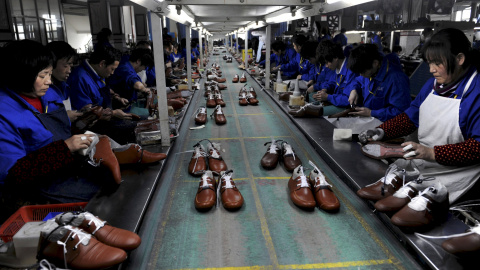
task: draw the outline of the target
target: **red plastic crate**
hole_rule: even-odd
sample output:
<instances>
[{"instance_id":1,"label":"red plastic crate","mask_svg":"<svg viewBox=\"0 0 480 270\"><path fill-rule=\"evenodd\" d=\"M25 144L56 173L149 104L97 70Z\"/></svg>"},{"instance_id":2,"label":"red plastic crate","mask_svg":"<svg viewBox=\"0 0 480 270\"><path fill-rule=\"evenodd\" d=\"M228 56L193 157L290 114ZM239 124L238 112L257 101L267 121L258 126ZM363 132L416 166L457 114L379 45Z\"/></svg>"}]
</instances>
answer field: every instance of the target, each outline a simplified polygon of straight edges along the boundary
<instances>
[{"instance_id":1,"label":"red plastic crate","mask_svg":"<svg viewBox=\"0 0 480 270\"><path fill-rule=\"evenodd\" d=\"M58 212L79 211L83 210L87 203L88 202L82 202L78 203L55 204L43 205L38 205L24 206L19 209L11 216L4 222L0 228L0 237L4 242L8 242L12 241L13 237L22 227L25 223L35 221L41 221L51 212Z\"/></svg>"}]
</instances>

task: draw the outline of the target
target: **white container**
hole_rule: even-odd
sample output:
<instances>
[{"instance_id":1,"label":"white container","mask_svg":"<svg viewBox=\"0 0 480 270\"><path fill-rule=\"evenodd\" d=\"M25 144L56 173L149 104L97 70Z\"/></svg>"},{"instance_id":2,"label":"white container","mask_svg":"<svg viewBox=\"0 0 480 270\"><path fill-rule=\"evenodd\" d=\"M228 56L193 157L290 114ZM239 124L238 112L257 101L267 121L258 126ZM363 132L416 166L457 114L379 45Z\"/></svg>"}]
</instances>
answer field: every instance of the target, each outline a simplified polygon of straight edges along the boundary
<instances>
[{"instance_id":1,"label":"white container","mask_svg":"<svg viewBox=\"0 0 480 270\"><path fill-rule=\"evenodd\" d=\"M40 234L46 222L41 221L39 222L29 222L25 223L22 227L13 237L13 243L15 250L16 257L22 261L22 263L26 263L35 264L37 261L36 257L37 253L37 247L39 242Z\"/></svg>"}]
</instances>

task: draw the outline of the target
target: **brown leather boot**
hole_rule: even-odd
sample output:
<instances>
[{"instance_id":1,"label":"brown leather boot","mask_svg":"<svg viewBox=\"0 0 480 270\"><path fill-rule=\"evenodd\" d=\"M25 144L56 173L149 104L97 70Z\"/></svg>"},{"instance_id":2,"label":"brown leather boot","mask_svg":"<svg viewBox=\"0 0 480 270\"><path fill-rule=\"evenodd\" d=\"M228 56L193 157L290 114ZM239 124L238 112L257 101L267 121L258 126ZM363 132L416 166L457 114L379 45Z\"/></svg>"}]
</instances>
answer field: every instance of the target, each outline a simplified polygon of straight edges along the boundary
<instances>
[{"instance_id":1,"label":"brown leather boot","mask_svg":"<svg viewBox=\"0 0 480 270\"><path fill-rule=\"evenodd\" d=\"M99 135L99 141L96 145L95 154L93 158L95 163L100 163L100 165L108 168L112 173L112 175L116 183L119 184L122 182L120 168L119 163L116 157L111 148L111 144L109 138L103 135Z\"/></svg>"},{"instance_id":2,"label":"brown leather boot","mask_svg":"<svg viewBox=\"0 0 480 270\"><path fill-rule=\"evenodd\" d=\"M294 169L301 165L302 165L302 163L300 159L295 153L291 145L286 142L282 142L282 156L285 169L289 172L293 172Z\"/></svg>"},{"instance_id":3,"label":"brown leather boot","mask_svg":"<svg viewBox=\"0 0 480 270\"><path fill-rule=\"evenodd\" d=\"M79 228L68 225L63 226L58 226L53 233L49 235L43 231L41 234L38 255L40 259L45 259L57 265L64 266L74 269L106 269L121 263L127 259L127 255L124 250L111 246L105 244L99 241L88 233ZM53 236L64 235L59 240Z\"/></svg>"},{"instance_id":4,"label":"brown leather boot","mask_svg":"<svg viewBox=\"0 0 480 270\"><path fill-rule=\"evenodd\" d=\"M162 153L153 153L143 149L140 145L136 144L131 144L123 147L119 148L112 149L117 159L119 164L127 164L144 163L142 164L153 163L162 160L166 158L166 154Z\"/></svg>"},{"instance_id":5,"label":"brown leather boot","mask_svg":"<svg viewBox=\"0 0 480 270\"><path fill-rule=\"evenodd\" d=\"M207 111L205 107L203 106L201 106L197 111L195 115L195 122L197 125L201 125L206 123L207 121Z\"/></svg>"},{"instance_id":6,"label":"brown leather boot","mask_svg":"<svg viewBox=\"0 0 480 270\"><path fill-rule=\"evenodd\" d=\"M208 170L204 172L201 178L197 192L195 198L194 204L196 209L201 210L208 210L213 207L216 203L217 198L216 195L216 182L211 171Z\"/></svg>"},{"instance_id":7,"label":"brown leather boot","mask_svg":"<svg viewBox=\"0 0 480 270\"><path fill-rule=\"evenodd\" d=\"M291 115L294 117L319 117L323 115L323 106L321 105L306 104L305 106L300 107L300 109L296 110L290 110L289 113Z\"/></svg>"},{"instance_id":8,"label":"brown leather boot","mask_svg":"<svg viewBox=\"0 0 480 270\"><path fill-rule=\"evenodd\" d=\"M214 111L211 116L212 117L214 118L216 124L218 125L222 125L226 124L227 121L225 115L224 115L220 105L217 105Z\"/></svg>"},{"instance_id":9,"label":"brown leather boot","mask_svg":"<svg viewBox=\"0 0 480 270\"><path fill-rule=\"evenodd\" d=\"M230 210L234 210L238 209L243 205L244 201L243 197L233 181L232 178L233 171L232 170L225 172L221 172L221 176L219 180L218 187L218 192L221 197L222 204L224 208Z\"/></svg>"},{"instance_id":10,"label":"brown leather boot","mask_svg":"<svg viewBox=\"0 0 480 270\"><path fill-rule=\"evenodd\" d=\"M188 167L188 171L191 175L195 176L199 176L203 174L207 169L207 165L206 160L207 154L201 144L197 143L194 147L194 152L191 159Z\"/></svg>"},{"instance_id":11,"label":"brown leather boot","mask_svg":"<svg viewBox=\"0 0 480 270\"><path fill-rule=\"evenodd\" d=\"M313 187L313 193L316 201L319 208L328 211L337 211L340 207L340 203L338 199L333 192L331 185L327 182L325 177L321 171L312 162L309 163L315 168L311 172L309 176L309 180L310 180Z\"/></svg>"},{"instance_id":12,"label":"brown leather boot","mask_svg":"<svg viewBox=\"0 0 480 270\"><path fill-rule=\"evenodd\" d=\"M290 197L293 203L298 206L302 208L309 209L313 209L316 205L315 199L312 193L311 187L309 182L303 171L303 167L301 165L294 169L293 173L288 183L288 187L290 192Z\"/></svg>"},{"instance_id":13,"label":"brown leather boot","mask_svg":"<svg viewBox=\"0 0 480 270\"><path fill-rule=\"evenodd\" d=\"M227 171L227 166L225 162L220 154L220 144L216 143L209 143L207 146L207 150L209 155L208 157L208 161L209 167L212 172L216 174L220 174L221 171Z\"/></svg>"}]
</instances>

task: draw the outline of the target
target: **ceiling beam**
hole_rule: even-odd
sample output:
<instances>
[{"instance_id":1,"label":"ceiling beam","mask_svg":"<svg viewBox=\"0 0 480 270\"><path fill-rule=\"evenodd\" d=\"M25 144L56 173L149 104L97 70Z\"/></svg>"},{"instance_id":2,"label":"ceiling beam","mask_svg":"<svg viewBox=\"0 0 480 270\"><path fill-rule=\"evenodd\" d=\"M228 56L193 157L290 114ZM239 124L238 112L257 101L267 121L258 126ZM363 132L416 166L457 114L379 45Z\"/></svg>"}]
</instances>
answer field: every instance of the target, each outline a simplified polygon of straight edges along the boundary
<instances>
[{"instance_id":1,"label":"ceiling beam","mask_svg":"<svg viewBox=\"0 0 480 270\"><path fill-rule=\"evenodd\" d=\"M255 21L262 20L262 17L256 17L252 16L248 17L247 16L243 17L239 16L233 17L226 17L222 16L214 17L200 16L196 16L195 19L196 21L203 22L226 22L245 21Z\"/></svg>"},{"instance_id":2,"label":"ceiling beam","mask_svg":"<svg viewBox=\"0 0 480 270\"><path fill-rule=\"evenodd\" d=\"M308 6L312 5L309 0L204 0L200 1L196 0L175 0L177 1L169 0L164 1L172 5L179 5L177 4L184 5L244 5L267 6L288 6L292 5L303 6Z\"/></svg>"}]
</instances>

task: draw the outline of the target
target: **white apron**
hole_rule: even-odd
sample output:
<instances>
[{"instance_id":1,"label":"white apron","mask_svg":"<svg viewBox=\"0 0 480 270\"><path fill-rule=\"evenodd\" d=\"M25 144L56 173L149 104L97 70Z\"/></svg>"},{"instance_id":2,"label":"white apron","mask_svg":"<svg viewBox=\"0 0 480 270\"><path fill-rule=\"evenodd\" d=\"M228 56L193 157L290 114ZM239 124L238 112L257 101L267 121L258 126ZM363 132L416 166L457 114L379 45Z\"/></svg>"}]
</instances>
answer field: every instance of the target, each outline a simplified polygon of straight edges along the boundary
<instances>
[{"instance_id":1,"label":"white apron","mask_svg":"<svg viewBox=\"0 0 480 270\"><path fill-rule=\"evenodd\" d=\"M453 144L463 142L464 138L459 125L459 112L461 99L455 99L438 96L433 94L434 90L431 91L420 107L419 114L419 122L418 137L420 144L432 148L437 145ZM397 165L404 167L409 162L415 163L410 165L418 168L422 178L435 178L430 181L425 181L421 184L426 188L438 182L446 186L449 193L449 199L451 204L472 187L480 176L480 164L466 167L445 166L435 162L426 161L422 159L416 159L408 161L399 159ZM465 95L477 73L476 71L470 78L466 85L462 94Z\"/></svg>"}]
</instances>

